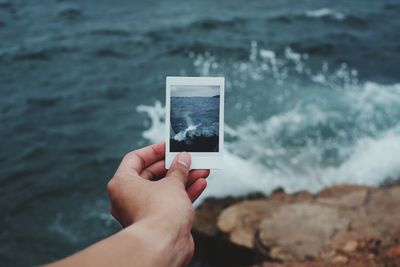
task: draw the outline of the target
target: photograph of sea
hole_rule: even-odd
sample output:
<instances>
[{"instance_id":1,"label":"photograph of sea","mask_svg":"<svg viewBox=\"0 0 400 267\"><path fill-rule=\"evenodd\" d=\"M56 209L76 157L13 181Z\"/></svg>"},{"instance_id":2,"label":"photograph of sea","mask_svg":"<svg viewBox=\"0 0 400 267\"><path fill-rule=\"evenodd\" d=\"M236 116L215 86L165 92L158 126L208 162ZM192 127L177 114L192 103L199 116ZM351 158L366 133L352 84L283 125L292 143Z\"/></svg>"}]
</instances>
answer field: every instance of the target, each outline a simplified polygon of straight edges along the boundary
<instances>
[{"instance_id":1,"label":"photograph of sea","mask_svg":"<svg viewBox=\"0 0 400 267\"><path fill-rule=\"evenodd\" d=\"M195 86L179 85L171 87L170 130L170 152L177 152L185 151L189 152L219 152L219 126L220 86Z\"/></svg>"}]
</instances>

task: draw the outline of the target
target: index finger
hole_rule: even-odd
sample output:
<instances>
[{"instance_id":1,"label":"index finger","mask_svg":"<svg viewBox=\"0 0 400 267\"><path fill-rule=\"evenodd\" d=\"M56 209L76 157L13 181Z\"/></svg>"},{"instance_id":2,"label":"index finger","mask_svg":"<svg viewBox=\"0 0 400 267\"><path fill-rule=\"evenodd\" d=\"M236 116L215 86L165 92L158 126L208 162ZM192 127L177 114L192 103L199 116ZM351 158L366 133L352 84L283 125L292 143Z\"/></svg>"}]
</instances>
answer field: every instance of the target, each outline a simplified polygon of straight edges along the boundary
<instances>
[{"instance_id":1,"label":"index finger","mask_svg":"<svg viewBox=\"0 0 400 267\"><path fill-rule=\"evenodd\" d=\"M140 174L143 169L158 161L164 159L165 155L165 142L155 144L127 153L124 157L119 167L117 172L120 171L126 172L132 174Z\"/></svg>"}]
</instances>

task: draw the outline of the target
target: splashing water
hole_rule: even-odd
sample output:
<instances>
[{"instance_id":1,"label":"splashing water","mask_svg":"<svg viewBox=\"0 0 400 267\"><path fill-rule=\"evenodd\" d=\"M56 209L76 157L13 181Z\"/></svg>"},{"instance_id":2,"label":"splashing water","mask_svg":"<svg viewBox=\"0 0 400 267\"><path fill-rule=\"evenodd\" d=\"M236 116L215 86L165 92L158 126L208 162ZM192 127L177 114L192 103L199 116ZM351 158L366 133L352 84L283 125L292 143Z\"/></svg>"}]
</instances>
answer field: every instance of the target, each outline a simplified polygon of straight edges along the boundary
<instances>
[{"instance_id":1,"label":"splashing water","mask_svg":"<svg viewBox=\"0 0 400 267\"><path fill-rule=\"evenodd\" d=\"M185 140L186 137L188 133L193 132L195 132L198 127L201 126L201 123L194 125L190 125L184 130L180 132L173 137L173 139L177 141L181 141Z\"/></svg>"},{"instance_id":2,"label":"splashing water","mask_svg":"<svg viewBox=\"0 0 400 267\"><path fill-rule=\"evenodd\" d=\"M225 144L225 170L213 172L209 179L209 185L202 197L213 196L239 195L254 191L269 193L280 186L289 192L301 190L315 192L327 186L342 183L351 183L377 186L387 179L397 179L400 175L400 103L400 84L382 85L372 82L360 82L357 77L358 72L345 64L335 68L323 61L317 69L310 67L308 55L297 53L288 47L280 55L268 49L259 48L256 42L252 42L248 61L222 62L210 54L190 55L199 75L227 75L226 102L235 103L226 107ZM138 110L148 113L152 121L152 127L142 135L152 142L164 140L164 110L159 110L160 102L156 102L155 106L140 106Z\"/></svg>"}]
</instances>

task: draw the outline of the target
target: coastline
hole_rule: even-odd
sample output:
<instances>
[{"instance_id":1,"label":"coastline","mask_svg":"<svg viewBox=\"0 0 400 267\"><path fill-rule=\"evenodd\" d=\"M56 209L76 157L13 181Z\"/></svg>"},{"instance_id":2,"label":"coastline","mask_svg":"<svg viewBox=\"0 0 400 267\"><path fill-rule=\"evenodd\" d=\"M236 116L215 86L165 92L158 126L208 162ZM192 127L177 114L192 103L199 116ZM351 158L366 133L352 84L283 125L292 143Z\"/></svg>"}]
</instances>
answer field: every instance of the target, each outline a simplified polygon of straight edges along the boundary
<instances>
[{"instance_id":1,"label":"coastline","mask_svg":"<svg viewBox=\"0 0 400 267\"><path fill-rule=\"evenodd\" d=\"M346 184L329 187L315 194L304 191L288 194L281 189L276 190L269 196L257 193L241 197L211 198L205 200L196 210L193 233L197 246L194 261L205 265L228 266L389 266L397 266L400 260L400 182L378 188Z\"/></svg>"}]
</instances>

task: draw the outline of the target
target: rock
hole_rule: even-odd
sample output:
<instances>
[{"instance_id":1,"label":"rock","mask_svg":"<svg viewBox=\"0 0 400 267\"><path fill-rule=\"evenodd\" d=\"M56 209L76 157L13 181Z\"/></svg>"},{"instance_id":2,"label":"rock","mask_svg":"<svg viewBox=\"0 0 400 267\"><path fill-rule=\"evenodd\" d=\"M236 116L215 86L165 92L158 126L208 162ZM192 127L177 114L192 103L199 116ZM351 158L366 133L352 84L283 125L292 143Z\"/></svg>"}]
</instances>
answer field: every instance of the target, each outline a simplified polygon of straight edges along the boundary
<instances>
[{"instance_id":1,"label":"rock","mask_svg":"<svg viewBox=\"0 0 400 267\"><path fill-rule=\"evenodd\" d=\"M239 201L241 199L237 199L228 197L227 198L219 199L212 198L208 199L197 208L195 212L195 217L193 226L193 230L202 234L209 236L215 236L217 232L217 220L218 216L223 209L232 204Z\"/></svg>"},{"instance_id":2,"label":"rock","mask_svg":"<svg viewBox=\"0 0 400 267\"><path fill-rule=\"evenodd\" d=\"M279 206L290 203L301 202L312 202L312 195L304 191L293 195L288 195L282 191L278 191L273 193L271 197L259 200L247 200L236 204L222 211L218 218L217 225L220 230L228 234L232 242L249 248L253 248L256 231L258 230L258 225L263 218L268 217L275 211L279 209Z\"/></svg>"},{"instance_id":3,"label":"rock","mask_svg":"<svg viewBox=\"0 0 400 267\"><path fill-rule=\"evenodd\" d=\"M320 192L317 196L317 201L318 203L332 206L340 208L357 208L363 206L367 199L368 193L372 191L372 188L364 186L348 185L340 185L331 187Z\"/></svg>"},{"instance_id":4,"label":"rock","mask_svg":"<svg viewBox=\"0 0 400 267\"><path fill-rule=\"evenodd\" d=\"M338 255L332 259L332 263L335 264L344 264L348 262L349 260L346 256L340 255Z\"/></svg>"},{"instance_id":5,"label":"rock","mask_svg":"<svg viewBox=\"0 0 400 267\"><path fill-rule=\"evenodd\" d=\"M369 221L371 226L374 227L378 234L380 240L387 244L392 243L394 238L399 236L394 234L397 233L400 227L400 186L395 186L388 189L377 190L372 193L368 204L366 210Z\"/></svg>"},{"instance_id":6,"label":"rock","mask_svg":"<svg viewBox=\"0 0 400 267\"><path fill-rule=\"evenodd\" d=\"M288 194L284 192L281 188L281 190L274 191L272 195L270 197L266 198L267 201L277 203L286 203L305 202L309 202L313 201L313 197L309 192L305 191L300 191L293 194Z\"/></svg>"},{"instance_id":7,"label":"rock","mask_svg":"<svg viewBox=\"0 0 400 267\"><path fill-rule=\"evenodd\" d=\"M283 247L274 247L270 248L269 256L274 259L278 259L284 261L289 261L293 260L293 258L290 252L290 251L285 250Z\"/></svg>"},{"instance_id":8,"label":"rock","mask_svg":"<svg viewBox=\"0 0 400 267\"><path fill-rule=\"evenodd\" d=\"M350 253L351 253L357 250L358 244L358 242L354 240L351 240L347 242L343 248L343 251Z\"/></svg>"},{"instance_id":9,"label":"rock","mask_svg":"<svg viewBox=\"0 0 400 267\"><path fill-rule=\"evenodd\" d=\"M320 205L315 203L300 203L287 205L282 207L270 217L265 218L261 223L259 227L259 238L262 244L266 247L278 247L283 249L290 257L286 255L285 259L278 257L278 258L268 255L279 260L296 259L305 259L309 257L316 257L324 246L328 244L332 235L336 232L347 228L349 224L349 220L341 216L337 209Z\"/></svg>"},{"instance_id":10,"label":"rock","mask_svg":"<svg viewBox=\"0 0 400 267\"><path fill-rule=\"evenodd\" d=\"M220 199L214 198L206 199L195 211L195 217L192 232L196 247L194 258L195 262L203 262L208 266L233 266L237 265L244 266L249 266L254 260L254 251L245 247L236 245L223 235L217 228L217 219L222 210L236 203L245 199L257 199L265 196L258 194L252 194L247 196L238 198L228 197Z\"/></svg>"},{"instance_id":11,"label":"rock","mask_svg":"<svg viewBox=\"0 0 400 267\"><path fill-rule=\"evenodd\" d=\"M216 251L211 258L219 260L222 266L231 266L237 264L240 257L238 251L248 256L243 266L248 266L257 262L258 266L396 266L400 261L400 184L394 184L387 187L377 189L365 186L347 185L334 186L323 190L314 196L304 191L292 194L287 194L281 189L274 192L268 197L259 195L254 199L249 197L206 200L196 211L193 232L207 236L207 251ZM223 250L219 249L222 241L233 245L234 250L225 245ZM209 249L213 243L216 249ZM225 257L231 261L221 261Z\"/></svg>"},{"instance_id":12,"label":"rock","mask_svg":"<svg viewBox=\"0 0 400 267\"><path fill-rule=\"evenodd\" d=\"M269 204L264 200L256 200L254 201L245 201L238 204L230 207L226 209L222 212L218 218L217 225L220 230L229 234L231 242L251 248L253 247L254 238L259 222L266 216L276 208Z\"/></svg>"},{"instance_id":13,"label":"rock","mask_svg":"<svg viewBox=\"0 0 400 267\"><path fill-rule=\"evenodd\" d=\"M399 259L400 262L400 246L395 246L390 248L386 251L386 255L391 258L395 258Z\"/></svg>"},{"instance_id":14,"label":"rock","mask_svg":"<svg viewBox=\"0 0 400 267\"><path fill-rule=\"evenodd\" d=\"M351 222L348 228L342 231L337 232L332 236L331 241L329 246L333 249L342 251L347 245L350 241L359 240L378 240L380 236L379 232L376 229L373 225L371 225L369 217L366 213L365 208L361 208L356 210L345 212L342 211L343 216L347 217Z\"/></svg>"}]
</instances>

